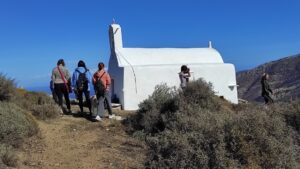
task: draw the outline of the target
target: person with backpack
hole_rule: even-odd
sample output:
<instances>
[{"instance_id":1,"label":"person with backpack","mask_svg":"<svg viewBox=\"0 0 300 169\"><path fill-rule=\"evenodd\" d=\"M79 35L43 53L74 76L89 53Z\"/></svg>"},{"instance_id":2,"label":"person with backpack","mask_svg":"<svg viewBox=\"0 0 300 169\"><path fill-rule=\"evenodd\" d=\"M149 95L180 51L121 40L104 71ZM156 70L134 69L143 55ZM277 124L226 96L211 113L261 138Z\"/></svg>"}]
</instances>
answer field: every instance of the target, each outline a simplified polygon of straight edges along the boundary
<instances>
[{"instance_id":1,"label":"person with backpack","mask_svg":"<svg viewBox=\"0 0 300 169\"><path fill-rule=\"evenodd\" d=\"M89 109L90 114L91 114L91 110L90 93L90 88L92 76L89 70L90 69L87 69L84 61L80 60L78 63L78 67L75 70L72 77L72 86L74 90L74 92L79 101L79 105L81 113L83 113L83 93L85 96L86 102Z\"/></svg>"},{"instance_id":2,"label":"person with backpack","mask_svg":"<svg viewBox=\"0 0 300 169\"><path fill-rule=\"evenodd\" d=\"M269 79L269 75L266 73L264 73L261 79L262 93L262 97L264 98L265 104L269 104L274 102L274 101L271 96L272 93L273 95L273 92L269 85L268 81Z\"/></svg>"},{"instance_id":3,"label":"person with backpack","mask_svg":"<svg viewBox=\"0 0 300 169\"><path fill-rule=\"evenodd\" d=\"M66 103L68 111L67 112L68 114L72 113L70 104L69 93L73 92L72 91L71 86L71 81L70 74L66 67L65 68L65 63L63 59L59 59L55 68L53 68L51 77L54 88L54 90L58 98L58 103L60 107L64 110L63 107L63 96L64 96Z\"/></svg>"},{"instance_id":4,"label":"person with backpack","mask_svg":"<svg viewBox=\"0 0 300 169\"><path fill-rule=\"evenodd\" d=\"M97 114L95 118L96 120L100 121L104 116L105 102L110 116L113 116L112 112L111 103L110 93L109 91L111 83L111 79L109 75L105 70L104 67L105 67L104 63L100 62L98 65L98 71L94 73L93 77L93 81L95 92L98 102L98 107Z\"/></svg>"}]
</instances>

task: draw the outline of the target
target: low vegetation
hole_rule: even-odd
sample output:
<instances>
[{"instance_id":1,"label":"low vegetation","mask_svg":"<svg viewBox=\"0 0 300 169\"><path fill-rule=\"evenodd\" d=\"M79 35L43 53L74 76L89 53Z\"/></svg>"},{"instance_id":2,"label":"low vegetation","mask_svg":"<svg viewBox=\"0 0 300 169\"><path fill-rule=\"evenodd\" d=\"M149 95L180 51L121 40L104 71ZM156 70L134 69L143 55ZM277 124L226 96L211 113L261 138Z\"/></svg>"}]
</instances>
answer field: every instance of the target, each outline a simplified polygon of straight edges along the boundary
<instances>
[{"instance_id":1,"label":"low vegetation","mask_svg":"<svg viewBox=\"0 0 300 169\"><path fill-rule=\"evenodd\" d=\"M15 83L13 79L11 79L7 78L4 74L0 73L0 101L9 101L12 97L14 95L15 87Z\"/></svg>"},{"instance_id":2,"label":"low vegetation","mask_svg":"<svg viewBox=\"0 0 300 169\"><path fill-rule=\"evenodd\" d=\"M34 135L38 133L38 127L32 116L16 105L12 103L10 103L0 102L0 158L2 159L2 163L3 163L9 166L15 166L16 164L16 157L13 150L19 148L21 145L24 139Z\"/></svg>"},{"instance_id":3,"label":"low vegetation","mask_svg":"<svg viewBox=\"0 0 300 169\"><path fill-rule=\"evenodd\" d=\"M300 141L299 129L300 123L300 102L296 101L291 103L280 103L268 106L250 104L244 105L233 105L215 96L210 85L201 80L189 83L187 89L182 91L162 85L158 86L152 95L139 105L139 109L136 115L132 117L127 121L134 136L144 139L149 148L148 157L145 163L145 168L168 168L172 169L181 168L205 168L209 169L214 168L260 168L264 169L275 168L299 168L300 164L300 151L299 147Z\"/></svg>"},{"instance_id":4,"label":"low vegetation","mask_svg":"<svg viewBox=\"0 0 300 169\"><path fill-rule=\"evenodd\" d=\"M46 93L34 92L29 92L23 89L17 89L16 92L15 103L24 109L28 110L28 111L32 112L32 115L41 120L46 120L53 119L59 116L61 111L60 107L54 102L52 98L47 95Z\"/></svg>"},{"instance_id":5,"label":"low vegetation","mask_svg":"<svg viewBox=\"0 0 300 169\"><path fill-rule=\"evenodd\" d=\"M188 87L183 91L163 85L157 86L153 94L139 105L139 109L135 115L129 117L126 121L133 136L138 137L145 142L149 149L144 166L146 168L164 168L168 169L185 168L244 168L251 169L288 168L299 168L300 164L300 102L278 103L268 106L252 104L245 104L233 105L214 95L211 85L201 80L189 83ZM15 152L22 144L25 139L37 134L39 130L35 119L48 120L59 116L60 109L46 94L26 91L15 87L14 80L0 74L0 169L7 166L16 167L18 159Z\"/></svg>"},{"instance_id":6,"label":"low vegetation","mask_svg":"<svg viewBox=\"0 0 300 169\"><path fill-rule=\"evenodd\" d=\"M58 106L57 107L48 95L42 93L28 92L22 89L17 89L13 79L8 78L2 74L0 74L0 168L5 168L6 166L10 166L15 167L17 164L17 157L14 151L20 148L24 140L25 139L32 136L37 134L39 130L36 122L35 118L45 120L54 118L58 116L60 112Z\"/></svg>"}]
</instances>

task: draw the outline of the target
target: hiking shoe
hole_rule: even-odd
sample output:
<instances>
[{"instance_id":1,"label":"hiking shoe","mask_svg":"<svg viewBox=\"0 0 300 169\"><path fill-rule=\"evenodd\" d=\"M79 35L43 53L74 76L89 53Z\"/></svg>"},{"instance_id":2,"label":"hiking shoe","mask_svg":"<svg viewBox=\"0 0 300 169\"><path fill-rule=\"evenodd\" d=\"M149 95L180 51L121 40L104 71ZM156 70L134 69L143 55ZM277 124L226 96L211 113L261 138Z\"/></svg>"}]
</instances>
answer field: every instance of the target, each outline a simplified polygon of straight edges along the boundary
<instances>
[{"instance_id":1,"label":"hiking shoe","mask_svg":"<svg viewBox=\"0 0 300 169\"><path fill-rule=\"evenodd\" d=\"M115 114L111 114L110 116L109 114L109 119L114 119L115 118Z\"/></svg>"},{"instance_id":2,"label":"hiking shoe","mask_svg":"<svg viewBox=\"0 0 300 169\"><path fill-rule=\"evenodd\" d=\"M102 120L100 116L97 115L95 119L95 120L100 121Z\"/></svg>"}]
</instances>

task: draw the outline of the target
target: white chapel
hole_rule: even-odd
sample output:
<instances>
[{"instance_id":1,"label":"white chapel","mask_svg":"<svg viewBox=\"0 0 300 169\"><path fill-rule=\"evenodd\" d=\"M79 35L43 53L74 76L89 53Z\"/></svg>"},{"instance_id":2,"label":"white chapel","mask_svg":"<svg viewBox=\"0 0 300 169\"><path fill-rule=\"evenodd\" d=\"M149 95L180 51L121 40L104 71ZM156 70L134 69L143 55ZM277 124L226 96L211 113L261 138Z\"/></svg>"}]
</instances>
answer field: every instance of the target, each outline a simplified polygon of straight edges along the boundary
<instances>
[{"instance_id":1,"label":"white chapel","mask_svg":"<svg viewBox=\"0 0 300 169\"><path fill-rule=\"evenodd\" d=\"M109 26L109 33L111 53L109 61L109 65L108 72L112 79L111 94L119 100L124 110L138 110L138 104L152 94L156 85L165 83L169 86L175 86L179 87L180 83L179 74L181 65L187 65L192 72L190 80L195 80L202 77L205 81L212 83L215 94L223 97L229 101L236 104L238 103L237 89L235 68L233 64L224 63L221 55L216 49L212 48L211 43L206 48L124 48L122 41L122 31L120 25L114 23Z\"/></svg>"}]
</instances>

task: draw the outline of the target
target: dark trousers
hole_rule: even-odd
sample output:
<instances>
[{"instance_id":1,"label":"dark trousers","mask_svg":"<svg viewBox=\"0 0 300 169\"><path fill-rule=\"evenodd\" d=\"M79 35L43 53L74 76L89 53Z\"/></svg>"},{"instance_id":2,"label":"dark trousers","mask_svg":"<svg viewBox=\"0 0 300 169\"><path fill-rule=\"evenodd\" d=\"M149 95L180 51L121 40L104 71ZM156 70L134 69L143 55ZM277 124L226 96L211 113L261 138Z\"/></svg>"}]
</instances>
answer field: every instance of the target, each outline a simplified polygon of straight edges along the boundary
<instances>
[{"instance_id":1,"label":"dark trousers","mask_svg":"<svg viewBox=\"0 0 300 169\"><path fill-rule=\"evenodd\" d=\"M51 90L52 93L52 97L54 101L54 102L58 104L58 98L54 89Z\"/></svg>"},{"instance_id":2,"label":"dark trousers","mask_svg":"<svg viewBox=\"0 0 300 169\"><path fill-rule=\"evenodd\" d=\"M54 89L56 94L58 98L58 102L61 107L62 107L63 103L63 96L64 96L66 103L68 109L70 110L71 108L70 103L68 89L67 91L66 87L64 83L60 83L58 84L54 84Z\"/></svg>"},{"instance_id":3,"label":"dark trousers","mask_svg":"<svg viewBox=\"0 0 300 169\"><path fill-rule=\"evenodd\" d=\"M264 98L265 104L269 104L274 102L274 101L269 94L262 94L263 98Z\"/></svg>"},{"instance_id":4,"label":"dark trousers","mask_svg":"<svg viewBox=\"0 0 300 169\"><path fill-rule=\"evenodd\" d=\"M79 102L79 106L82 113L83 111L83 94L85 95L86 101L88 107L90 112L91 112L91 106L90 95L90 91L86 90L87 91L76 91L78 92L77 95Z\"/></svg>"}]
</instances>

